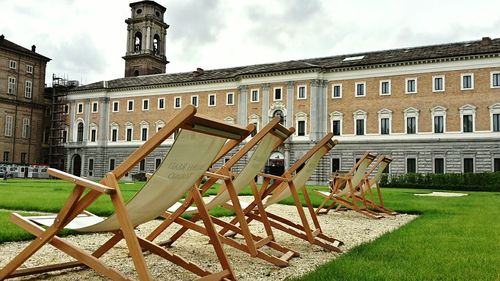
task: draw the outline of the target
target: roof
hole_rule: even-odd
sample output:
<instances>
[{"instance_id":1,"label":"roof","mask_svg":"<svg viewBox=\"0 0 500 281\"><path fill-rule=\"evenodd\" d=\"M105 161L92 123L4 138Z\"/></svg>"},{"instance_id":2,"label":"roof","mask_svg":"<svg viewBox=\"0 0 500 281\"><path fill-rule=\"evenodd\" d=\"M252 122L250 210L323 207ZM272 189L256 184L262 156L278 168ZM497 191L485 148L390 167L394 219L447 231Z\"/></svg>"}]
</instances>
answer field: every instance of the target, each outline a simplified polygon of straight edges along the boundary
<instances>
[{"instance_id":1,"label":"roof","mask_svg":"<svg viewBox=\"0 0 500 281\"><path fill-rule=\"evenodd\" d=\"M0 35L0 48L6 49L14 52L33 57L43 60L47 62L51 60L51 59L35 52L29 49L25 48L10 41L6 39L4 35Z\"/></svg>"},{"instance_id":2,"label":"roof","mask_svg":"<svg viewBox=\"0 0 500 281\"><path fill-rule=\"evenodd\" d=\"M210 70L199 69L193 72L166 74L159 74L143 76L121 78L103 82L98 82L77 87L73 91L97 90L106 88L111 89L151 86L172 86L187 83L206 83L224 80L234 81L249 76L288 72L318 70L329 72L352 68L360 68L372 66L392 64L397 65L417 61L429 61L479 55L489 55L500 56L500 38L492 39L485 37L481 40L471 41L425 46L368 52L299 60L295 60L271 63Z\"/></svg>"}]
</instances>

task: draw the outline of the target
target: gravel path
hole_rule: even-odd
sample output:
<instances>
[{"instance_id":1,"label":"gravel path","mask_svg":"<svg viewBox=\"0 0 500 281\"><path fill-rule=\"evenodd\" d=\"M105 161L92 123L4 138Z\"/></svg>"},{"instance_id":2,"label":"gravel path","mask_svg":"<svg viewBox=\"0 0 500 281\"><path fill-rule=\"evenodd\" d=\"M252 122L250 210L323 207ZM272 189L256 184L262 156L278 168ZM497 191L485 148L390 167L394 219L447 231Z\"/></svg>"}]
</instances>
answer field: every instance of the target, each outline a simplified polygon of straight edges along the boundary
<instances>
[{"instance_id":1,"label":"gravel path","mask_svg":"<svg viewBox=\"0 0 500 281\"><path fill-rule=\"evenodd\" d=\"M299 276L313 270L318 266L336 258L340 254L327 252L316 246L311 246L306 242L279 231L274 231L277 242L299 252L301 256L292 259L289 266L285 268L280 268L251 257L247 254L225 245L225 249L239 280L283 280L291 276ZM352 211L344 211L318 216L323 230L322 231L346 243L340 248L345 252L357 245L371 241L385 233L392 231L413 220L417 216L402 214L395 216L389 216L379 220L372 220ZM177 253L211 271L216 271L220 268L212 248L205 237L190 231L175 243L171 251ZM147 255L146 259L155 280L193 280L196 276L177 266L154 255ZM18 280L108 280L89 269L71 269L51 273L15 279ZM123 240L101 259L109 265L136 279L131 259L127 257L127 250ZM66 255L50 246L45 246L32 258L27 261L23 266L33 266L62 261L70 261ZM67 237L70 242L88 250L92 250L109 238L110 234L92 234ZM0 267L2 267L29 243L27 242L0 244ZM288 218L298 218L295 207L275 204L269 207L270 211ZM137 231L139 236L146 236L159 222L153 221L139 227ZM263 229L259 223L253 222L251 228L256 234L262 233ZM167 238L168 233L172 233L178 227L172 228L163 235L159 237L157 241L161 241Z\"/></svg>"}]
</instances>

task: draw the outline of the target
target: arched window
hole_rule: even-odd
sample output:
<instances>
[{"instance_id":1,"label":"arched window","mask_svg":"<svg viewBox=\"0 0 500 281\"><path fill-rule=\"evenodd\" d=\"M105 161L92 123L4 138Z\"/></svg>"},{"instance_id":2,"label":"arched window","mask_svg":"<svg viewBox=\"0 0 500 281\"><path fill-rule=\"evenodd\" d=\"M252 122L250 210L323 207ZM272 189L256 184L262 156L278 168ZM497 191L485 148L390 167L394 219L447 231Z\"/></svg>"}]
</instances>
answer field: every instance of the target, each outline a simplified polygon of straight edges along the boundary
<instances>
[{"instance_id":1,"label":"arched window","mask_svg":"<svg viewBox=\"0 0 500 281\"><path fill-rule=\"evenodd\" d=\"M158 34L155 34L153 40L153 52L155 55L159 55L160 53L160 38Z\"/></svg>"},{"instance_id":2,"label":"arched window","mask_svg":"<svg viewBox=\"0 0 500 281\"><path fill-rule=\"evenodd\" d=\"M283 111L279 110L276 110L273 114L273 118L277 116L281 117L280 118L280 124L283 125L284 125L284 116Z\"/></svg>"},{"instance_id":3,"label":"arched window","mask_svg":"<svg viewBox=\"0 0 500 281\"><path fill-rule=\"evenodd\" d=\"M83 122L79 122L77 126L77 142L82 142L83 140L84 126Z\"/></svg>"},{"instance_id":4,"label":"arched window","mask_svg":"<svg viewBox=\"0 0 500 281\"><path fill-rule=\"evenodd\" d=\"M141 51L142 45L142 34L141 32L137 32L135 33L134 50L136 52Z\"/></svg>"},{"instance_id":5,"label":"arched window","mask_svg":"<svg viewBox=\"0 0 500 281\"><path fill-rule=\"evenodd\" d=\"M139 71L137 70L134 71L134 76L139 76Z\"/></svg>"}]
</instances>

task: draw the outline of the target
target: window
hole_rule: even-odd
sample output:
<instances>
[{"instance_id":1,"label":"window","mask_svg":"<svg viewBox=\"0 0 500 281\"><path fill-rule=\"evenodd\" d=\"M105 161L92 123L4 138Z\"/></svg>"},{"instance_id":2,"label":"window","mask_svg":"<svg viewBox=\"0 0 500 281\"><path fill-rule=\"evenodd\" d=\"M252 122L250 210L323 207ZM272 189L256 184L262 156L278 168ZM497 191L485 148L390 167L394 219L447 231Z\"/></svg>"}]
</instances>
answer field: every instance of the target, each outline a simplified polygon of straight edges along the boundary
<instances>
[{"instance_id":1,"label":"window","mask_svg":"<svg viewBox=\"0 0 500 281\"><path fill-rule=\"evenodd\" d=\"M432 82L433 80L433 92L441 92L445 91L445 77L443 76L434 76Z\"/></svg>"},{"instance_id":2,"label":"window","mask_svg":"<svg viewBox=\"0 0 500 281\"><path fill-rule=\"evenodd\" d=\"M160 131L165 125L165 122L161 120L159 120L155 122L156 126L156 132Z\"/></svg>"},{"instance_id":3,"label":"window","mask_svg":"<svg viewBox=\"0 0 500 281\"><path fill-rule=\"evenodd\" d=\"M258 102L259 100L259 90L257 89L252 89L251 92L251 102Z\"/></svg>"},{"instance_id":4,"label":"window","mask_svg":"<svg viewBox=\"0 0 500 281\"><path fill-rule=\"evenodd\" d=\"M391 95L391 81L389 80L384 80L380 81L380 95Z\"/></svg>"},{"instance_id":5,"label":"window","mask_svg":"<svg viewBox=\"0 0 500 281\"><path fill-rule=\"evenodd\" d=\"M97 113L98 111L98 101L97 103L96 101L92 103L92 111L93 113Z\"/></svg>"},{"instance_id":6,"label":"window","mask_svg":"<svg viewBox=\"0 0 500 281\"><path fill-rule=\"evenodd\" d=\"M143 127L142 129L141 127L141 139L142 141L146 141L148 138L148 129L147 127Z\"/></svg>"},{"instance_id":7,"label":"window","mask_svg":"<svg viewBox=\"0 0 500 281\"><path fill-rule=\"evenodd\" d=\"M115 169L115 162L116 162L114 158L110 158L112 159L109 159L109 169L110 171Z\"/></svg>"},{"instance_id":8,"label":"window","mask_svg":"<svg viewBox=\"0 0 500 281\"><path fill-rule=\"evenodd\" d=\"M149 110L149 99L143 99L142 102L142 110L145 111Z\"/></svg>"},{"instance_id":9,"label":"window","mask_svg":"<svg viewBox=\"0 0 500 281\"><path fill-rule=\"evenodd\" d=\"M414 117L407 117L406 120L406 125L407 130L406 133L409 134L415 134L416 132L416 118Z\"/></svg>"},{"instance_id":10,"label":"window","mask_svg":"<svg viewBox=\"0 0 500 281\"><path fill-rule=\"evenodd\" d=\"M494 158L493 161L493 172L500 172L500 158Z\"/></svg>"},{"instance_id":11,"label":"window","mask_svg":"<svg viewBox=\"0 0 500 281\"><path fill-rule=\"evenodd\" d=\"M158 107L156 107L160 110L165 109L165 98L158 98Z\"/></svg>"},{"instance_id":12,"label":"window","mask_svg":"<svg viewBox=\"0 0 500 281\"><path fill-rule=\"evenodd\" d=\"M260 127L259 128L260 122L260 117L258 115L254 114L252 114L248 119L248 124L253 124L255 125L255 129L251 134L252 137L255 136L256 132L259 131Z\"/></svg>"},{"instance_id":13,"label":"window","mask_svg":"<svg viewBox=\"0 0 500 281\"><path fill-rule=\"evenodd\" d=\"M500 88L500 72L492 72L491 75L491 87L494 88Z\"/></svg>"},{"instance_id":14,"label":"window","mask_svg":"<svg viewBox=\"0 0 500 281\"><path fill-rule=\"evenodd\" d=\"M298 86L297 99L305 99L307 98L306 87L305 85L300 85Z\"/></svg>"},{"instance_id":15,"label":"window","mask_svg":"<svg viewBox=\"0 0 500 281\"><path fill-rule=\"evenodd\" d=\"M365 88L366 84L365 82L356 82L355 85L356 92L355 96L358 97L362 97L366 96Z\"/></svg>"},{"instance_id":16,"label":"window","mask_svg":"<svg viewBox=\"0 0 500 281\"><path fill-rule=\"evenodd\" d=\"M67 104L65 104L63 108L63 112L64 114L68 114L69 112L69 105Z\"/></svg>"},{"instance_id":17,"label":"window","mask_svg":"<svg viewBox=\"0 0 500 281\"><path fill-rule=\"evenodd\" d=\"M389 134L389 118L381 118L380 121L380 133L383 134Z\"/></svg>"},{"instance_id":18,"label":"window","mask_svg":"<svg viewBox=\"0 0 500 281\"><path fill-rule=\"evenodd\" d=\"M339 136L340 134L340 125L341 121L339 120L333 120L332 123L332 132L334 136Z\"/></svg>"},{"instance_id":19,"label":"window","mask_svg":"<svg viewBox=\"0 0 500 281\"><path fill-rule=\"evenodd\" d=\"M13 60L10 60L9 63L9 68L14 69L18 68L17 67L17 62Z\"/></svg>"},{"instance_id":20,"label":"window","mask_svg":"<svg viewBox=\"0 0 500 281\"><path fill-rule=\"evenodd\" d=\"M461 122L462 132L474 132L475 130L475 126L474 122L475 118L476 107L472 105L468 104L459 108L461 117Z\"/></svg>"},{"instance_id":21,"label":"window","mask_svg":"<svg viewBox=\"0 0 500 281\"><path fill-rule=\"evenodd\" d=\"M31 65L26 65L26 72L30 74L33 74L33 66Z\"/></svg>"},{"instance_id":22,"label":"window","mask_svg":"<svg viewBox=\"0 0 500 281\"><path fill-rule=\"evenodd\" d=\"M114 124L111 127L111 140L112 142L116 142L118 138L118 125Z\"/></svg>"},{"instance_id":23,"label":"window","mask_svg":"<svg viewBox=\"0 0 500 281\"><path fill-rule=\"evenodd\" d=\"M23 152L21 154L21 163L24 164L26 163L26 159L27 153Z\"/></svg>"},{"instance_id":24,"label":"window","mask_svg":"<svg viewBox=\"0 0 500 281\"><path fill-rule=\"evenodd\" d=\"M466 173L474 173L474 158L464 158L463 161L463 172Z\"/></svg>"},{"instance_id":25,"label":"window","mask_svg":"<svg viewBox=\"0 0 500 281\"><path fill-rule=\"evenodd\" d=\"M493 120L492 119L493 126L492 130L495 132L500 132L500 114L496 113L498 114L492 114Z\"/></svg>"},{"instance_id":26,"label":"window","mask_svg":"<svg viewBox=\"0 0 500 281\"><path fill-rule=\"evenodd\" d=\"M96 142L97 138L97 128L95 125L90 127L90 141L92 142Z\"/></svg>"},{"instance_id":27,"label":"window","mask_svg":"<svg viewBox=\"0 0 500 281\"><path fill-rule=\"evenodd\" d=\"M407 158L406 161L406 172L409 173L415 173L417 172L416 163L416 158Z\"/></svg>"},{"instance_id":28,"label":"window","mask_svg":"<svg viewBox=\"0 0 500 281\"><path fill-rule=\"evenodd\" d=\"M332 166L332 172L336 172L336 171L340 170L340 158L332 158L332 163L331 168Z\"/></svg>"},{"instance_id":29,"label":"window","mask_svg":"<svg viewBox=\"0 0 500 281\"><path fill-rule=\"evenodd\" d=\"M5 119L4 135L8 137L11 137L13 133L13 116L7 115Z\"/></svg>"},{"instance_id":30,"label":"window","mask_svg":"<svg viewBox=\"0 0 500 281\"><path fill-rule=\"evenodd\" d=\"M112 104L112 112L119 112L119 103L118 101L114 101Z\"/></svg>"},{"instance_id":31,"label":"window","mask_svg":"<svg viewBox=\"0 0 500 281\"><path fill-rule=\"evenodd\" d=\"M131 127L127 127L126 130L126 141L130 142L131 140L132 142L133 136L133 128Z\"/></svg>"},{"instance_id":32,"label":"window","mask_svg":"<svg viewBox=\"0 0 500 281\"><path fill-rule=\"evenodd\" d=\"M500 132L500 103L496 103L489 107L491 118L491 131L496 132Z\"/></svg>"},{"instance_id":33,"label":"window","mask_svg":"<svg viewBox=\"0 0 500 281\"><path fill-rule=\"evenodd\" d=\"M297 134L299 136L305 136L305 121L301 120L297 122L298 127Z\"/></svg>"},{"instance_id":34,"label":"window","mask_svg":"<svg viewBox=\"0 0 500 281\"><path fill-rule=\"evenodd\" d=\"M28 80L26 80L25 83L25 98L31 99L32 97L32 81Z\"/></svg>"},{"instance_id":35,"label":"window","mask_svg":"<svg viewBox=\"0 0 500 281\"><path fill-rule=\"evenodd\" d=\"M77 132L76 141L78 142L82 142L83 140L84 129L84 125L83 122L78 122L77 125Z\"/></svg>"},{"instance_id":36,"label":"window","mask_svg":"<svg viewBox=\"0 0 500 281\"><path fill-rule=\"evenodd\" d=\"M443 174L444 172L444 158L434 158L434 173L439 174Z\"/></svg>"},{"instance_id":37,"label":"window","mask_svg":"<svg viewBox=\"0 0 500 281\"><path fill-rule=\"evenodd\" d=\"M94 160L93 158L89 158L88 161L88 176L93 176L94 164Z\"/></svg>"},{"instance_id":38,"label":"window","mask_svg":"<svg viewBox=\"0 0 500 281\"><path fill-rule=\"evenodd\" d=\"M434 116L434 133L443 133L444 131L444 117L442 116Z\"/></svg>"},{"instance_id":39,"label":"window","mask_svg":"<svg viewBox=\"0 0 500 281\"><path fill-rule=\"evenodd\" d=\"M280 87L278 88L274 88L274 94L273 99L276 101L281 101L282 99L282 88Z\"/></svg>"},{"instance_id":40,"label":"window","mask_svg":"<svg viewBox=\"0 0 500 281\"><path fill-rule=\"evenodd\" d=\"M406 93L408 94L413 93L417 93L417 78L407 78L406 81Z\"/></svg>"},{"instance_id":41,"label":"window","mask_svg":"<svg viewBox=\"0 0 500 281\"><path fill-rule=\"evenodd\" d=\"M22 138L30 138L30 118L23 118L22 136Z\"/></svg>"},{"instance_id":42,"label":"window","mask_svg":"<svg viewBox=\"0 0 500 281\"><path fill-rule=\"evenodd\" d=\"M296 124L297 132L296 130L296 135L300 137L304 137L304 136L308 135L306 129L307 131L307 114L303 112L298 112L295 116ZM275 114L276 115L280 114L281 118L283 116L283 112L281 111L276 111Z\"/></svg>"},{"instance_id":43,"label":"window","mask_svg":"<svg viewBox=\"0 0 500 281\"><path fill-rule=\"evenodd\" d=\"M208 106L216 106L216 95L214 94L210 94L208 97Z\"/></svg>"},{"instance_id":44,"label":"window","mask_svg":"<svg viewBox=\"0 0 500 281\"><path fill-rule=\"evenodd\" d=\"M466 114L462 116L463 120L463 132L473 132L473 116L470 114Z\"/></svg>"},{"instance_id":45,"label":"window","mask_svg":"<svg viewBox=\"0 0 500 281\"><path fill-rule=\"evenodd\" d=\"M226 93L226 105L234 105L234 93L230 92Z\"/></svg>"},{"instance_id":46,"label":"window","mask_svg":"<svg viewBox=\"0 0 500 281\"><path fill-rule=\"evenodd\" d=\"M16 84L16 78L14 77L8 77L8 94L13 95L15 94Z\"/></svg>"},{"instance_id":47,"label":"window","mask_svg":"<svg viewBox=\"0 0 500 281\"><path fill-rule=\"evenodd\" d=\"M198 107L198 96L191 96L191 105L196 106L194 107Z\"/></svg>"},{"instance_id":48,"label":"window","mask_svg":"<svg viewBox=\"0 0 500 281\"><path fill-rule=\"evenodd\" d=\"M472 90L474 87L474 77L472 73L470 74L462 74L461 77L461 90Z\"/></svg>"},{"instance_id":49,"label":"window","mask_svg":"<svg viewBox=\"0 0 500 281\"><path fill-rule=\"evenodd\" d=\"M83 103L78 103L77 106L77 113L81 114L82 112L83 114Z\"/></svg>"},{"instance_id":50,"label":"window","mask_svg":"<svg viewBox=\"0 0 500 281\"><path fill-rule=\"evenodd\" d=\"M181 108L181 97L174 97L174 108L176 109Z\"/></svg>"},{"instance_id":51,"label":"window","mask_svg":"<svg viewBox=\"0 0 500 281\"><path fill-rule=\"evenodd\" d=\"M441 106L437 106L431 109L433 126L433 132L436 133L444 133L446 130L446 113L447 109Z\"/></svg>"},{"instance_id":52,"label":"window","mask_svg":"<svg viewBox=\"0 0 500 281\"><path fill-rule=\"evenodd\" d=\"M156 170L160 167L162 160L161 158L155 158L155 170Z\"/></svg>"},{"instance_id":53,"label":"window","mask_svg":"<svg viewBox=\"0 0 500 281\"><path fill-rule=\"evenodd\" d=\"M3 156L3 160L4 162L8 162L9 160L9 152L5 151L4 150Z\"/></svg>"},{"instance_id":54,"label":"window","mask_svg":"<svg viewBox=\"0 0 500 281\"><path fill-rule=\"evenodd\" d=\"M341 98L342 96L342 84L333 84L332 89L332 98Z\"/></svg>"},{"instance_id":55,"label":"window","mask_svg":"<svg viewBox=\"0 0 500 281\"><path fill-rule=\"evenodd\" d=\"M127 103L127 112L130 112L134 110L134 100L128 100Z\"/></svg>"},{"instance_id":56,"label":"window","mask_svg":"<svg viewBox=\"0 0 500 281\"><path fill-rule=\"evenodd\" d=\"M363 135L365 134L364 127L364 119L356 119L356 135Z\"/></svg>"},{"instance_id":57,"label":"window","mask_svg":"<svg viewBox=\"0 0 500 281\"><path fill-rule=\"evenodd\" d=\"M139 164L139 169L141 172L145 171L145 159L142 159Z\"/></svg>"},{"instance_id":58,"label":"window","mask_svg":"<svg viewBox=\"0 0 500 281\"><path fill-rule=\"evenodd\" d=\"M68 129L66 129L62 131L62 143L66 143L67 141Z\"/></svg>"},{"instance_id":59,"label":"window","mask_svg":"<svg viewBox=\"0 0 500 281\"><path fill-rule=\"evenodd\" d=\"M385 108L383 109L378 111L379 125L379 134L391 134L392 112L391 110Z\"/></svg>"}]
</instances>

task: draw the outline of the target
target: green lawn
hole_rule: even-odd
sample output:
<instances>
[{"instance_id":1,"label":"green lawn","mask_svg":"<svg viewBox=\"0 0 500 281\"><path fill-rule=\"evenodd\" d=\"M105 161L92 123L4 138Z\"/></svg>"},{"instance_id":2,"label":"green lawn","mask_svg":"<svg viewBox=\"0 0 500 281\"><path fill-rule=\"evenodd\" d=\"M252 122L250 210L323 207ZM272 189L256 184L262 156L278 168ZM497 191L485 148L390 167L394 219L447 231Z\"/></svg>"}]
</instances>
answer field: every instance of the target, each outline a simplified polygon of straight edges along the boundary
<instances>
[{"instance_id":1,"label":"green lawn","mask_svg":"<svg viewBox=\"0 0 500 281\"><path fill-rule=\"evenodd\" d=\"M296 280L500 280L500 242L500 193L470 192L470 196L455 198L418 197L412 194L429 192L433 190L401 189L383 189L386 205L400 212L420 214L420 217L396 231L385 235L373 242L359 246L313 272ZM61 181L37 180L10 180L0 183L0 208L33 211L57 211L69 194L72 186ZM32 239L25 232L7 220L8 211L0 211L0 243L6 241ZM112 209L110 202L104 198L89 209L99 215L108 215ZM129 199L140 186L140 184L121 184L125 198ZM217 216L231 214L219 208L210 212ZM311 192L312 202L317 206L321 200ZM324 187L312 186L308 189L324 189ZM291 200L285 200L281 203L291 204ZM248 188L244 193L249 194Z\"/></svg>"}]
</instances>

